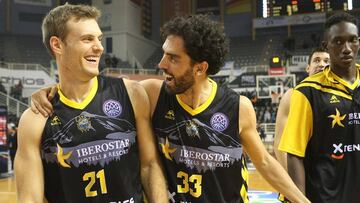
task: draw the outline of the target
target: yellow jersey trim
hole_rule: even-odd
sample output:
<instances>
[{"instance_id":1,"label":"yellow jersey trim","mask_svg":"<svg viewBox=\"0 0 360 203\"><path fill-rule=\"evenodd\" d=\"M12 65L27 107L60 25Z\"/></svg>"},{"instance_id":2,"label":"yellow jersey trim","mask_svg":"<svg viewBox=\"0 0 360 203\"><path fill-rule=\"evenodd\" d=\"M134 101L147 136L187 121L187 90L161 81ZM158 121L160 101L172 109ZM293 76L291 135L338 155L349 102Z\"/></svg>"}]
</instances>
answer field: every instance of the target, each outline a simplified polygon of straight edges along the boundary
<instances>
[{"instance_id":1,"label":"yellow jersey trim","mask_svg":"<svg viewBox=\"0 0 360 203\"><path fill-rule=\"evenodd\" d=\"M329 73L325 75L329 77L331 78L331 77L345 86L353 90L354 89L356 88L359 82L359 77L360 79L359 72L359 65L357 64L356 63L357 73L356 79L353 84L350 84L346 81L338 76L334 73L330 71L329 72Z\"/></svg>"},{"instance_id":2,"label":"yellow jersey trim","mask_svg":"<svg viewBox=\"0 0 360 203\"><path fill-rule=\"evenodd\" d=\"M307 81L302 83L301 83L295 88L297 89L301 87L312 87L323 92L329 93L346 98L347 99L352 100L352 95L348 94L347 94L344 92L330 88L323 86L320 85L315 83L310 83Z\"/></svg>"},{"instance_id":3,"label":"yellow jersey trim","mask_svg":"<svg viewBox=\"0 0 360 203\"><path fill-rule=\"evenodd\" d=\"M212 84L212 91L210 94L209 98L201 105L195 109L193 109L189 106L183 102L181 100L179 96L180 95L176 95L176 98L182 108L186 110L189 114L193 116L202 112L211 104L215 97L217 90L217 83L211 79L209 78L208 78L209 80Z\"/></svg>"},{"instance_id":4,"label":"yellow jersey trim","mask_svg":"<svg viewBox=\"0 0 360 203\"><path fill-rule=\"evenodd\" d=\"M92 100L95 96L98 89L98 81L97 77L95 77L92 79L94 82L89 94L88 95L83 101L79 103L71 100L67 98L66 97L61 91L59 83L58 86L58 93L60 97L60 101L64 103L66 105L73 108L78 109L84 109Z\"/></svg>"},{"instance_id":5,"label":"yellow jersey trim","mask_svg":"<svg viewBox=\"0 0 360 203\"><path fill-rule=\"evenodd\" d=\"M357 72L356 80L355 80L353 84L350 84L346 81L338 76L333 72L332 72L330 67L329 66L324 69L324 73L326 78L330 81L334 83L336 83L338 82L351 89L354 90L357 86L359 82L360 78L359 72L360 70L360 66L359 64L355 64Z\"/></svg>"}]
</instances>

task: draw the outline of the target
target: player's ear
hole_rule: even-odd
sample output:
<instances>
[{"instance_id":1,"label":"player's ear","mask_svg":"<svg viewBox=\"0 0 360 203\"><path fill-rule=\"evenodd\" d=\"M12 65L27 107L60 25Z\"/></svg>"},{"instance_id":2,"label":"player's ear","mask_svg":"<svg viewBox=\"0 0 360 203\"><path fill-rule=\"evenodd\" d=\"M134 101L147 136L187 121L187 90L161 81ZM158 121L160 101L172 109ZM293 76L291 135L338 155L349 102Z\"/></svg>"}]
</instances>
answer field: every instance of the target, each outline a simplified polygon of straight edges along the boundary
<instances>
[{"instance_id":1,"label":"player's ear","mask_svg":"<svg viewBox=\"0 0 360 203\"><path fill-rule=\"evenodd\" d=\"M206 61L202 61L204 62L197 63L195 67L196 67L196 75L201 75L206 74L208 67L208 63Z\"/></svg>"},{"instance_id":2,"label":"player's ear","mask_svg":"<svg viewBox=\"0 0 360 203\"><path fill-rule=\"evenodd\" d=\"M61 42L60 38L56 37L57 36L53 36L51 37L50 38L49 43L51 48L55 55L55 53L56 53L60 54L61 50Z\"/></svg>"}]
</instances>

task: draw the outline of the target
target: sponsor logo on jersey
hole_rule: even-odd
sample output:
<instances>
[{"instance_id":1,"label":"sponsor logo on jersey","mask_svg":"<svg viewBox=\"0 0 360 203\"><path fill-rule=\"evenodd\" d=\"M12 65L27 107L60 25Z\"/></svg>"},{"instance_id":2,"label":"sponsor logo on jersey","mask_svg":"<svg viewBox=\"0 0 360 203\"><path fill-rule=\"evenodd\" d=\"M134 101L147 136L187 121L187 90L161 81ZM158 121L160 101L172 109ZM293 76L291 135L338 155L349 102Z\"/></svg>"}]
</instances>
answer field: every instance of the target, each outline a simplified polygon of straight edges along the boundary
<instances>
[{"instance_id":1,"label":"sponsor logo on jersey","mask_svg":"<svg viewBox=\"0 0 360 203\"><path fill-rule=\"evenodd\" d=\"M61 122L59 118L57 117L59 116L55 116L51 121L51 126L57 125L61 125Z\"/></svg>"},{"instance_id":2,"label":"sponsor logo on jersey","mask_svg":"<svg viewBox=\"0 0 360 203\"><path fill-rule=\"evenodd\" d=\"M113 100L108 100L103 103L103 111L105 114L106 115L110 117L116 117L120 116L122 112L122 108L121 104L117 101Z\"/></svg>"},{"instance_id":3,"label":"sponsor logo on jersey","mask_svg":"<svg viewBox=\"0 0 360 203\"><path fill-rule=\"evenodd\" d=\"M59 164L63 167L67 168L71 168L71 166L66 162L71 156L72 155L72 151L67 152L69 153L64 154L64 151L62 147L58 144L57 145L57 153L55 153L56 156Z\"/></svg>"},{"instance_id":4,"label":"sponsor logo on jersey","mask_svg":"<svg viewBox=\"0 0 360 203\"><path fill-rule=\"evenodd\" d=\"M345 153L360 152L360 144L355 144L343 145L343 143L338 143L340 144L333 144L334 149L332 155L330 156L334 159L343 159L345 154Z\"/></svg>"},{"instance_id":5,"label":"sponsor logo on jersey","mask_svg":"<svg viewBox=\"0 0 360 203\"><path fill-rule=\"evenodd\" d=\"M108 203L135 203L134 199L132 196L131 198L126 200L120 201L112 201Z\"/></svg>"},{"instance_id":6,"label":"sponsor logo on jersey","mask_svg":"<svg viewBox=\"0 0 360 203\"><path fill-rule=\"evenodd\" d=\"M330 103L340 103L340 102L336 96L334 95L332 95L330 99Z\"/></svg>"},{"instance_id":7,"label":"sponsor logo on jersey","mask_svg":"<svg viewBox=\"0 0 360 203\"><path fill-rule=\"evenodd\" d=\"M71 168L73 167L78 168L80 164L99 164L103 166L107 164L113 160L120 160L122 156L123 156L129 153L132 144L135 143L135 137L131 138L126 138L120 134L116 136L119 138L122 137L125 139L112 140L114 139L98 140L82 144L77 146L71 147L61 147L58 143L56 148L51 148L49 152L43 152L43 157L46 162L52 162L56 160L61 167L67 168ZM55 156L55 160L51 158ZM71 167L70 162L72 165Z\"/></svg>"},{"instance_id":8,"label":"sponsor logo on jersey","mask_svg":"<svg viewBox=\"0 0 360 203\"><path fill-rule=\"evenodd\" d=\"M195 147L186 146L182 146L169 142L169 140L166 136L166 138L159 138L162 153L164 157L168 160L173 161L177 163L182 163L186 165L186 167L193 169L197 169L198 172L210 170L214 170L217 168L227 168L231 166L233 162L241 160L242 152L242 147L233 147L213 146L209 146L208 149L203 149Z\"/></svg>"},{"instance_id":9,"label":"sponsor logo on jersey","mask_svg":"<svg viewBox=\"0 0 360 203\"><path fill-rule=\"evenodd\" d=\"M166 136L165 143L160 143L163 154L164 154L165 158L171 161L172 161L172 157L170 155L176 151L176 148L170 148L170 145L167 137Z\"/></svg>"},{"instance_id":10,"label":"sponsor logo on jersey","mask_svg":"<svg viewBox=\"0 0 360 203\"><path fill-rule=\"evenodd\" d=\"M348 124L351 125L360 125L360 112L352 112L354 113L349 113L348 120Z\"/></svg>"},{"instance_id":11,"label":"sponsor logo on jersey","mask_svg":"<svg viewBox=\"0 0 360 203\"><path fill-rule=\"evenodd\" d=\"M90 117L88 117L85 115L82 114L80 115L76 117L75 116L76 125L77 123L77 128L82 132L86 132L90 130L91 129L95 131L95 130L92 126L91 124Z\"/></svg>"},{"instance_id":12,"label":"sponsor logo on jersey","mask_svg":"<svg viewBox=\"0 0 360 203\"><path fill-rule=\"evenodd\" d=\"M333 115L329 115L328 118L332 118L333 119L332 122L332 128L336 127L334 126L337 125L343 127L345 127L342 123L343 120L345 119L346 115L347 114L341 115L338 109L336 107L336 113Z\"/></svg>"},{"instance_id":13,"label":"sponsor logo on jersey","mask_svg":"<svg viewBox=\"0 0 360 203\"><path fill-rule=\"evenodd\" d=\"M175 118L174 111L172 110L170 110L166 113L165 117L166 119L175 120Z\"/></svg>"},{"instance_id":14,"label":"sponsor logo on jersey","mask_svg":"<svg viewBox=\"0 0 360 203\"><path fill-rule=\"evenodd\" d=\"M227 129L229 122L229 118L228 120L227 116L222 113L215 113L211 118L210 122L213 129L220 132L225 131L223 130Z\"/></svg>"}]
</instances>

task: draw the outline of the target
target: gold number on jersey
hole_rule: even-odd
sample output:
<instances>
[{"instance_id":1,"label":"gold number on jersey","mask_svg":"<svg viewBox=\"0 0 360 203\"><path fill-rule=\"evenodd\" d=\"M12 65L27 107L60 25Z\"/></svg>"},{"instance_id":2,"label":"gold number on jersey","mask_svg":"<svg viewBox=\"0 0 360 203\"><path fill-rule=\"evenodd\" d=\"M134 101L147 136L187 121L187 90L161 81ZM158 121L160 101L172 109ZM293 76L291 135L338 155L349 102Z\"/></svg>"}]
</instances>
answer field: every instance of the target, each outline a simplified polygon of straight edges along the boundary
<instances>
[{"instance_id":1,"label":"gold number on jersey","mask_svg":"<svg viewBox=\"0 0 360 203\"><path fill-rule=\"evenodd\" d=\"M91 190L96 181L96 178L98 178L100 182L101 195L102 194L106 194L107 192L107 188L106 184L104 168L96 173L94 171L86 173L83 176L83 181L89 181L89 182L85 188L85 193L86 197L94 197L98 195L97 191L95 190Z\"/></svg>"},{"instance_id":2,"label":"gold number on jersey","mask_svg":"<svg viewBox=\"0 0 360 203\"><path fill-rule=\"evenodd\" d=\"M192 196L197 198L201 196L202 190L201 181L202 183L202 175L194 174L189 177L190 176L186 173L182 171L179 171L176 176L182 180L182 184L178 185L177 186L177 192L180 193L185 193L189 192ZM194 184L194 188L190 188L189 186L189 182Z\"/></svg>"}]
</instances>

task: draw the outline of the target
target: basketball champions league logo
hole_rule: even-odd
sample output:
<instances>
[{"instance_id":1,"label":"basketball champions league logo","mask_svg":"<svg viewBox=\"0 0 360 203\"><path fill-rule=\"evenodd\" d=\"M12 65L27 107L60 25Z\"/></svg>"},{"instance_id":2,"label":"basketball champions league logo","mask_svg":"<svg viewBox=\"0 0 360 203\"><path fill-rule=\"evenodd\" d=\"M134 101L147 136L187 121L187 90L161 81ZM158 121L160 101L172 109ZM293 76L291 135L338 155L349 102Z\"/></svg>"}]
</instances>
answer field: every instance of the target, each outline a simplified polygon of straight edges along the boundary
<instances>
[{"instance_id":1,"label":"basketball champions league logo","mask_svg":"<svg viewBox=\"0 0 360 203\"><path fill-rule=\"evenodd\" d=\"M122 108L121 104L117 101L113 100L108 100L104 102L103 107L103 111L105 114L106 115L110 117L116 117L120 116L122 112Z\"/></svg>"},{"instance_id":2,"label":"basketball champions league logo","mask_svg":"<svg viewBox=\"0 0 360 203\"><path fill-rule=\"evenodd\" d=\"M214 129L220 132L224 131L228 126L229 122L229 120L226 115L225 115L222 113L215 113L211 118L210 122L213 129Z\"/></svg>"}]
</instances>

